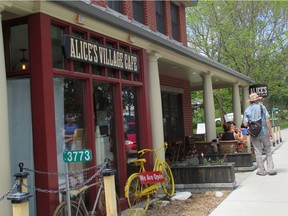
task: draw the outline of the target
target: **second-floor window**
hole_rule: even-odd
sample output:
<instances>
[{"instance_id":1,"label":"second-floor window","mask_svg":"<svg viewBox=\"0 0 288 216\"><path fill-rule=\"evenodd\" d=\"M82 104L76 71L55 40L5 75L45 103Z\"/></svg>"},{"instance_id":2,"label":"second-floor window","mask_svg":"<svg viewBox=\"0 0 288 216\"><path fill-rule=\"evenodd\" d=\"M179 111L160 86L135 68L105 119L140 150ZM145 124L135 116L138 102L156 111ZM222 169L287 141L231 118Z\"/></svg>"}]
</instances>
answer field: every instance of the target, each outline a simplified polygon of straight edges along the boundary
<instances>
[{"instance_id":1,"label":"second-floor window","mask_svg":"<svg viewBox=\"0 0 288 216\"><path fill-rule=\"evenodd\" d=\"M133 16L134 20L138 21L139 22L144 24L144 8L143 1L135 0L133 0Z\"/></svg>"},{"instance_id":2,"label":"second-floor window","mask_svg":"<svg viewBox=\"0 0 288 216\"><path fill-rule=\"evenodd\" d=\"M172 31L172 35L173 39L178 40L179 40L179 18L178 20L179 16L179 7L176 5L172 3L171 4L171 15Z\"/></svg>"},{"instance_id":3,"label":"second-floor window","mask_svg":"<svg viewBox=\"0 0 288 216\"><path fill-rule=\"evenodd\" d=\"M109 0L108 2L108 6L112 9L120 13L122 13L122 1Z\"/></svg>"},{"instance_id":4,"label":"second-floor window","mask_svg":"<svg viewBox=\"0 0 288 216\"><path fill-rule=\"evenodd\" d=\"M163 1L155 1L156 11L156 15L157 31L158 31L164 34L165 34L164 16L164 8Z\"/></svg>"}]
</instances>

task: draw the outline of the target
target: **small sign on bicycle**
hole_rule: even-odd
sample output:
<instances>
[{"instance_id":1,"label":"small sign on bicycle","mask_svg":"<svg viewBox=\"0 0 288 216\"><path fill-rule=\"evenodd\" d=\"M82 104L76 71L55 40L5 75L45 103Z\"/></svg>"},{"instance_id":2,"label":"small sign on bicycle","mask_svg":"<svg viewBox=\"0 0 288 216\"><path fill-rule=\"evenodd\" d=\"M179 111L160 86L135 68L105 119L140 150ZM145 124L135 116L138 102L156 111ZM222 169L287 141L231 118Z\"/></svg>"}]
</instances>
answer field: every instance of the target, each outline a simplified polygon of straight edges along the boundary
<instances>
[{"instance_id":1,"label":"small sign on bicycle","mask_svg":"<svg viewBox=\"0 0 288 216\"><path fill-rule=\"evenodd\" d=\"M157 182L164 182L164 180L165 180L161 171L150 171L146 172L143 172L139 173L139 177L141 185L142 184L153 184Z\"/></svg>"},{"instance_id":2,"label":"small sign on bicycle","mask_svg":"<svg viewBox=\"0 0 288 216\"><path fill-rule=\"evenodd\" d=\"M64 162L87 162L92 160L92 153L90 149L84 149L80 150L76 150L64 151L63 154L63 158Z\"/></svg>"}]
</instances>

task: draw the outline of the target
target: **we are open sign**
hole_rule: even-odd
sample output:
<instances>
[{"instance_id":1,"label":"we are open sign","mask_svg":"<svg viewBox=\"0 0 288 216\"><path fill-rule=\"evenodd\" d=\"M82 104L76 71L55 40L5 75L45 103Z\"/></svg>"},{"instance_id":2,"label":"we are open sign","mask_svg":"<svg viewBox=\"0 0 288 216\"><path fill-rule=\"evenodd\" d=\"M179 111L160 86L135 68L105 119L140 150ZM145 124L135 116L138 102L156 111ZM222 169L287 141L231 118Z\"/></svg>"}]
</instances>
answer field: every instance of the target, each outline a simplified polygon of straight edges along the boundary
<instances>
[{"instance_id":1,"label":"we are open sign","mask_svg":"<svg viewBox=\"0 0 288 216\"><path fill-rule=\"evenodd\" d=\"M162 172L160 171L149 171L147 172L141 172L139 175L141 185L142 184L153 184L157 182L164 182L164 178Z\"/></svg>"}]
</instances>

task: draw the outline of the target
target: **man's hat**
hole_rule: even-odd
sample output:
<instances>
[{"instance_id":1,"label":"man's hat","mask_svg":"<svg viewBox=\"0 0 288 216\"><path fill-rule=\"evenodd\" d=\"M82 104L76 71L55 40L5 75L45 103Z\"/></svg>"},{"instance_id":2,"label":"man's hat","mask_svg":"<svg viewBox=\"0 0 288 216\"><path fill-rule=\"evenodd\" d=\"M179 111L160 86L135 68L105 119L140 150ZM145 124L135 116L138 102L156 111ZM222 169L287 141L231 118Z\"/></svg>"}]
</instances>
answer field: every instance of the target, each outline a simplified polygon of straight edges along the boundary
<instances>
[{"instance_id":1,"label":"man's hat","mask_svg":"<svg viewBox=\"0 0 288 216\"><path fill-rule=\"evenodd\" d=\"M248 98L247 102L252 102L256 101L261 100L264 98L259 96L258 97L257 93L251 93L249 96L249 100Z\"/></svg>"}]
</instances>

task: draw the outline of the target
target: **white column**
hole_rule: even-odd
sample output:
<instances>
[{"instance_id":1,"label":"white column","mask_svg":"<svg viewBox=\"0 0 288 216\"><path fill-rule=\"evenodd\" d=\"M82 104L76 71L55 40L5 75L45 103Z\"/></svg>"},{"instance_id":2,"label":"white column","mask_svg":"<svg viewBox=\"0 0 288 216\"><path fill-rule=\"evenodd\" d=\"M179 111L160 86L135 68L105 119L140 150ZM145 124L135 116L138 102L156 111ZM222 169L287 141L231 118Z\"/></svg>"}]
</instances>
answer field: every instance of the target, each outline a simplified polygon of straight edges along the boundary
<instances>
[{"instance_id":1,"label":"white column","mask_svg":"<svg viewBox=\"0 0 288 216\"><path fill-rule=\"evenodd\" d=\"M206 139L207 141L211 141L217 137L216 133L215 114L214 99L213 94L212 77L210 72L209 74L205 74L201 77L203 77L203 81L204 101L204 105L205 119L206 135Z\"/></svg>"},{"instance_id":2,"label":"white column","mask_svg":"<svg viewBox=\"0 0 288 216\"><path fill-rule=\"evenodd\" d=\"M249 99L249 86L243 86L242 89L242 110L244 114L245 109L248 107L249 103L249 102L246 101Z\"/></svg>"},{"instance_id":3,"label":"white column","mask_svg":"<svg viewBox=\"0 0 288 216\"><path fill-rule=\"evenodd\" d=\"M239 90L239 85L240 84L237 83L233 84L233 99L232 97L233 103L234 117L234 121L236 125L236 126L240 128L242 122L241 117L241 106Z\"/></svg>"},{"instance_id":4,"label":"white column","mask_svg":"<svg viewBox=\"0 0 288 216\"><path fill-rule=\"evenodd\" d=\"M156 53L152 53L148 55L149 73L149 92L150 106L151 118L152 136L152 140L153 148L159 148L164 142L163 121L162 113L161 92L159 75L158 64L158 60L160 56ZM161 152L159 152L159 157L164 160L165 159L165 155L164 150Z\"/></svg>"},{"instance_id":5,"label":"white column","mask_svg":"<svg viewBox=\"0 0 288 216\"><path fill-rule=\"evenodd\" d=\"M4 46L2 30L2 16L1 12L5 9L0 5L0 114L1 126L0 135L1 139L0 148L0 157L1 171L0 180L1 184L0 191L0 196L1 196L8 192L11 188L11 176L13 176L13 173L11 173L10 162L9 135L8 114L7 87L6 72L5 65ZM3 199L0 203L1 215L12 215L11 206L11 202Z\"/></svg>"}]
</instances>

